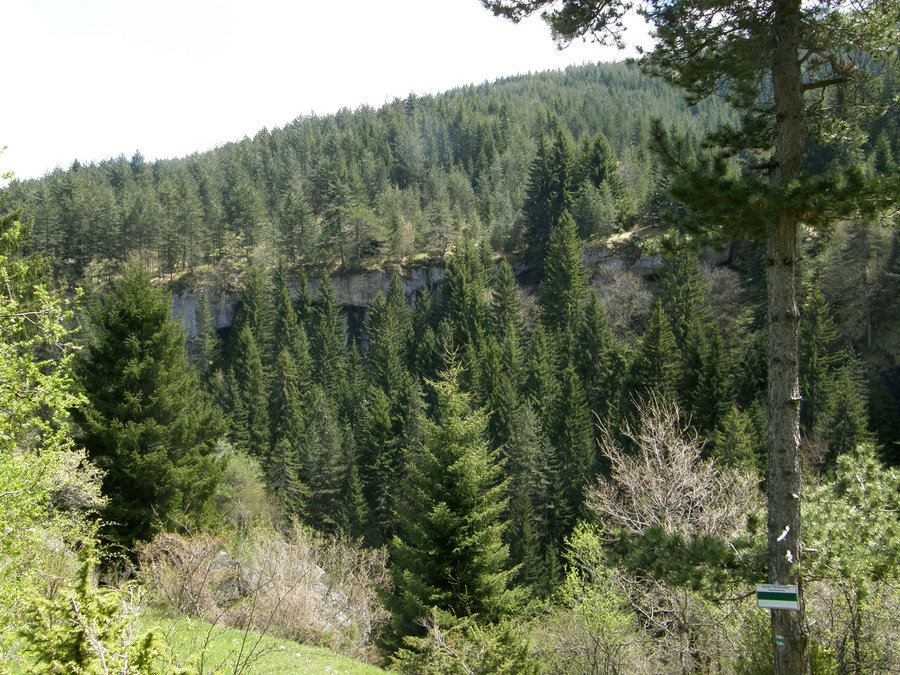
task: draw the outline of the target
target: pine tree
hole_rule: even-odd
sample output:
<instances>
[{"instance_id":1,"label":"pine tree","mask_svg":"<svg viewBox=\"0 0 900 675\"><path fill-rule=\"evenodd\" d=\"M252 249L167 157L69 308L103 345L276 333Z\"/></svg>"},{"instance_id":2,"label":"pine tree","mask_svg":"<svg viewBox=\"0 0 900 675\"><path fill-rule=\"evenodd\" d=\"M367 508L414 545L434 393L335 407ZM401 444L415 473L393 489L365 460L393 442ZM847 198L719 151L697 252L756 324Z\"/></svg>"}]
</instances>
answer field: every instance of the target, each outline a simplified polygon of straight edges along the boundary
<instances>
[{"instance_id":1,"label":"pine tree","mask_svg":"<svg viewBox=\"0 0 900 675\"><path fill-rule=\"evenodd\" d=\"M641 342L630 368L631 391L655 390L665 396L671 396L675 393L679 376L679 354L669 320L663 309L661 301L657 301L652 312L647 326L641 338Z\"/></svg>"},{"instance_id":2,"label":"pine tree","mask_svg":"<svg viewBox=\"0 0 900 675\"><path fill-rule=\"evenodd\" d=\"M270 403L271 437L271 449L264 464L268 484L289 517L297 516L303 513L305 502L309 489L300 481L300 470L305 438L305 422L302 407L302 398L298 388L298 376L295 362L287 347L282 347L275 364L273 381L274 387Z\"/></svg>"},{"instance_id":3,"label":"pine tree","mask_svg":"<svg viewBox=\"0 0 900 675\"><path fill-rule=\"evenodd\" d=\"M542 128L539 135L537 154L530 168L527 191L523 208L529 261L541 271L549 243L550 234L559 223L564 212L571 211L573 199L574 150L571 137L558 118L548 119L547 129Z\"/></svg>"},{"instance_id":4,"label":"pine tree","mask_svg":"<svg viewBox=\"0 0 900 675\"><path fill-rule=\"evenodd\" d=\"M184 334L171 319L171 303L161 290L153 286L146 271L131 265L91 312L90 338L80 363L79 375L88 403L76 413L82 432L81 441L91 459L104 469L103 492L110 499L106 514L111 538L127 547L140 540L148 539L160 526L169 527L193 516L204 516L221 472L211 452L222 430L221 417L202 392L195 375L188 365Z\"/></svg>"},{"instance_id":5,"label":"pine tree","mask_svg":"<svg viewBox=\"0 0 900 675\"><path fill-rule=\"evenodd\" d=\"M240 449L258 458L264 458L269 451L270 427L267 399L267 391L262 359L250 323L245 323L238 334L236 359L234 371L234 377L242 412L246 419L247 447Z\"/></svg>"},{"instance_id":6,"label":"pine tree","mask_svg":"<svg viewBox=\"0 0 900 675\"><path fill-rule=\"evenodd\" d=\"M558 222L551 232L547 253L544 263L544 279L541 285L541 297L540 301L542 321L551 333L559 335L574 331L587 297L588 278L581 252L581 244L577 236L574 221L567 210L560 215Z\"/></svg>"},{"instance_id":7,"label":"pine tree","mask_svg":"<svg viewBox=\"0 0 900 675\"><path fill-rule=\"evenodd\" d=\"M645 71L683 89L687 105L718 96L740 113L736 122L724 123L704 138L711 151L698 159L681 150L658 124L654 133L674 178L669 183L670 194L685 207L683 228L708 241L763 240L767 241L768 403L769 407L767 507L768 582L794 585L801 555L799 442L800 438L796 278L798 229L802 220L816 227L861 210L875 212L891 207L897 190L896 178L868 177L860 167L843 161L839 170L823 176L808 152L811 138L820 146L838 151L856 150L852 141L864 113L871 109L870 89L865 85L895 59L897 2L860 2L845 11L824 1L774 0L751 4L669 0L643 4L640 12L653 28L655 44L639 61ZM634 8L633 3L622 0L482 0L495 13L517 21L549 5L543 15L561 43L589 36L623 45L624 19ZM810 673L810 646L801 587L799 612L771 612L772 635L785 639L773 648L775 673Z\"/></svg>"},{"instance_id":8,"label":"pine tree","mask_svg":"<svg viewBox=\"0 0 900 675\"><path fill-rule=\"evenodd\" d=\"M409 467L408 500L400 510L398 531L391 546L391 573L394 580L394 593L388 598L391 620L385 637L388 650L393 652L402 645L404 637L422 635L424 631L419 622L437 609L443 625L467 617L476 617L479 622L494 622L509 614L517 603L517 596L509 587L513 572L506 569L507 549L502 542L506 486L501 480L502 469L496 451L489 450L484 438L486 419L483 411L472 408L471 397L458 389L458 368L448 372L441 381L433 384L438 402L434 420L425 421L423 444L412 454Z\"/></svg>"},{"instance_id":9,"label":"pine tree","mask_svg":"<svg viewBox=\"0 0 900 675\"><path fill-rule=\"evenodd\" d=\"M329 397L334 397L346 373L347 331L331 278L326 276L322 281L319 291L319 298L314 310L315 322L312 343L312 354L318 369L318 383L322 386Z\"/></svg>"},{"instance_id":10,"label":"pine tree","mask_svg":"<svg viewBox=\"0 0 900 675\"><path fill-rule=\"evenodd\" d=\"M310 398L304 459L301 469L301 480L310 488L306 506L306 520L309 525L322 531L335 532L339 528L342 498L341 491L345 481L345 474L347 467L343 465L343 438L334 406L320 386L315 386Z\"/></svg>"}]
</instances>

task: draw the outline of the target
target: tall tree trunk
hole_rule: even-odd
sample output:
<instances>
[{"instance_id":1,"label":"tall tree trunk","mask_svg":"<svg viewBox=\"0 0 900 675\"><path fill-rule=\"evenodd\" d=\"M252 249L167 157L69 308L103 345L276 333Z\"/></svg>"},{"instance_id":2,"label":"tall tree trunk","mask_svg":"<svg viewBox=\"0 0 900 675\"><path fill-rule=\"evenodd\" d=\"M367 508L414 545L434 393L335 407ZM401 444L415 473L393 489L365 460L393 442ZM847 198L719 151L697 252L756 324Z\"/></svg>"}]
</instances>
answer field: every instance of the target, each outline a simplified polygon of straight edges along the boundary
<instances>
[{"instance_id":1,"label":"tall tree trunk","mask_svg":"<svg viewBox=\"0 0 900 675\"><path fill-rule=\"evenodd\" d=\"M800 560L800 506L802 494L799 455L800 432L799 351L799 313L796 298L795 271L798 216L790 210L780 213L771 227L768 238L768 410L769 414L768 445L768 583L797 585L800 610L771 610L775 673L782 675L801 675L810 673L809 646L802 581L794 572ZM774 15L772 79L776 111L777 137L773 158L775 166L773 181L785 185L801 171L804 155L804 102L799 56L800 0L774 0Z\"/></svg>"}]
</instances>

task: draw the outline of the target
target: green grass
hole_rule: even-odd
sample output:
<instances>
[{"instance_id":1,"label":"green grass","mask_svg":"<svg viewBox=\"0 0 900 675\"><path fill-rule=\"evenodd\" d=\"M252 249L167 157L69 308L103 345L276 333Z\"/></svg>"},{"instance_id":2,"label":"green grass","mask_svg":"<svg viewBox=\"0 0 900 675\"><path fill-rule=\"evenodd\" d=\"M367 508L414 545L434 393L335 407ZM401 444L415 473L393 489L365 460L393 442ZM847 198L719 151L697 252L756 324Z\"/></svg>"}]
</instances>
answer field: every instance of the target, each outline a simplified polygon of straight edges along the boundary
<instances>
[{"instance_id":1,"label":"green grass","mask_svg":"<svg viewBox=\"0 0 900 675\"><path fill-rule=\"evenodd\" d=\"M171 649L171 658L177 665L191 665L199 674L236 673L265 675L276 674L324 674L373 675L387 672L379 668L320 648L304 646L294 642L252 632L217 626L195 619L148 613L141 618L146 628L157 627Z\"/></svg>"}]
</instances>

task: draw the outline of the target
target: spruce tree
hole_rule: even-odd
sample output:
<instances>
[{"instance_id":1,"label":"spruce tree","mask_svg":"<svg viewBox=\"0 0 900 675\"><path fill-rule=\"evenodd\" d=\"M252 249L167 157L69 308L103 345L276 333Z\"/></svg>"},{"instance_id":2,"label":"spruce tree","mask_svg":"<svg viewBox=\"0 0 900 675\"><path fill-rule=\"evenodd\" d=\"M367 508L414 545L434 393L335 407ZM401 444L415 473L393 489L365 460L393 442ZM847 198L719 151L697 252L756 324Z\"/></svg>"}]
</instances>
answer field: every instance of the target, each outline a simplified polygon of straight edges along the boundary
<instances>
[{"instance_id":1,"label":"spruce tree","mask_svg":"<svg viewBox=\"0 0 900 675\"><path fill-rule=\"evenodd\" d=\"M318 370L318 382L330 398L335 396L346 374L347 338L347 330L335 292L334 286L330 278L326 276L322 281L319 291L318 301L314 309L315 324L312 342L312 354Z\"/></svg>"},{"instance_id":2,"label":"spruce tree","mask_svg":"<svg viewBox=\"0 0 900 675\"><path fill-rule=\"evenodd\" d=\"M273 280L273 284L272 341L273 352L276 359L283 349L287 349L293 359L298 359L301 349L301 331L305 331L298 321L290 295L290 290L285 267L283 261L279 261Z\"/></svg>"},{"instance_id":3,"label":"spruce tree","mask_svg":"<svg viewBox=\"0 0 900 675\"><path fill-rule=\"evenodd\" d=\"M221 471L211 452L223 429L221 416L200 389L195 373L189 368L183 332L171 318L171 303L162 290L154 286L145 270L130 265L90 312L89 338L77 371L88 402L75 413L82 431L81 441L91 459L104 470L103 491L109 500L105 514L111 539L127 547L152 536L160 527L169 527L206 514Z\"/></svg>"},{"instance_id":4,"label":"spruce tree","mask_svg":"<svg viewBox=\"0 0 900 675\"><path fill-rule=\"evenodd\" d=\"M470 396L458 390L459 369L454 367L433 385L438 403L434 418L425 421L423 442L410 458L406 503L400 508L398 530L391 546L391 572L394 582L394 592L387 600L392 616L384 639L389 652L401 647L405 636L420 636L425 632L420 622L436 609L443 625L451 626L455 620L472 617L481 622L495 622L513 611L517 603L517 596L509 587L513 572L507 569L507 549L502 540L504 528L502 516L506 503L501 465L496 451L491 451L485 440L486 417L482 410L473 409Z\"/></svg>"},{"instance_id":5,"label":"spruce tree","mask_svg":"<svg viewBox=\"0 0 900 675\"><path fill-rule=\"evenodd\" d=\"M595 291L588 290L588 300L576 326L575 341L576 347L573 354L573 364L582 382L589 410L606 426L614 426L620 413L619 406L622 390L625 384L625 360L621 353L623 347L617 344L610 332L603 308Z\"/></svg>"},{"instance_id":6,"label":"spruce tree","mask_svg":"<svg viewBox=\"0 0 900 675\"><path fill-rule=\"evenodd\" d=\"M576 232L575 223L568 211L564 211L550 234L549 244L544 266L544 279L541 285L541 296L540 301L542 321L551 333L559 335L574 331L587 297L588 278L581 252L581 245Z\"/></svg>"},{"instance_id":7,"label":"spruce tree","mask_svg":"<svg viewBox=\"0 0 900 675\"><path fill-rule=\"evenodd\" d=\"M539 134L537 154L531 165L525 201L523 207L529 261L542 272L551 233L561 220L562 214L572 208L574 184L574 151L571 137L558 118L552 116Z\"/></svg>"},{"instance_id":8,"label":"spruce tree","mask_svg":"<svg viewBox=\"0 0 900 675\"><path fill-rule=\"evenodd\" d=\"M300 478L309 488L305 511L307 523L317 529L330 532L338 531L340 525L342 497L341 490L345 483L347 467L343 463L343 436L333 404L321 387L315 386L310 399L304 454Z\"/></svg>"},{"instance_id":9,"label":"spruce tree","mask_svg":"<svg viewBox=\"0 0 900 675\"><path fill-rule=\"evenodd\" d=\"M521 329L521 304L518 297L518 289L512 268L507 261L503 260L500 264L499 270L493 288L491 307L491 315L494 334L499 338L512 330L517 336Z\"/></svg>"},{"instance_id":10,"label":"spruce tree","mask_svg":"<svg viewBox=\"0 0 900 675\"><path fill-rule=\"evenodd\" d=\"M269 486L289 517L302 515L308 491L307 487L299 480L305 437L305 421L302 408L302 397L298 389L298 376L295 362L287 347L282 347L275 364L273 381L274 385L270 403L271 437L271 448L263 465Z\"/></svg>"},{"instance_id":11,"label":"spruce tree","mask_svg":"<svg viewBox=\"0 0 900 675\"><path fill-rule=\"evenodd\" d=\"M800 391L803 398L801 405L801 430L805 433L810 433L819 425L822 407L825 401L827 384L842 355L837 347L838 335L830 310L818 286L814 286L801 309L799 329L800 357L799 377Z\"/></svg>"},{"instance_id":12,"label":"spruce tree","mask_svg":"<svg viewBox=\"0 0 900 675\"><path fill-rule=\"evenodd\" d=\"M572 365L568 365L561 374L559 394L556 399L553 426L547 431L556 456L554 471L554 493L558 499L553 529L555 538L559 542L570 533L576 521L583 513L584 489L594 477L596 469L595 443L592 431L592 423L581 381Z\"/></svg>"},{"instance_id":13,"label":"spruce tree","mask_svg":"<svg viewBox=\"0 0 900 675\"><path fill-rule=\"evenodd\" d=\"M238 334L234 372L235 383L242 413L246 420L247 446L241 449L249 454L263 459L269 451L270 423L268 405L268 397L262 360L255 336L250 323L245 323Z\"/></svg>"},{"instance_id":14,"label":"spruce tree","mask_svg":"<svg viewBox=\"0 0 900 675\"><path fill-rule=\"evenodd\" d=\"M638 350L630 367L631 391L655 390L665 396L671 397L675 393L680 373L679 353L669 320L663 309L661 302L657 301L651 313L649 322L642 336Z\"/></svg>"},{"instance_id":15,"label":"spruce tree","mask_svg":"<svg viewBox=\"0 0 900 675\"><path fill-rule=\"evenodd\" d=\"M580 155L576 168L576 174L575 178L577 182L588 181L593 187L600 188L604 183L608 186L613 198L617 200L622 198L624 191L624 183L619 170L618 161L609 143L608 139L602 132L598 132L592 139L583 139Z\"/></svg>"},{"instance_id":16,"label":"spruce tree","mask_svg":"<svg viewBox=\"0 0 900 675\"><path fill-rule=\"evenodd\" d=\"M487 322L488 308L485 298L487 289L485 268L477 249L469 239L463 238L458 242L447 266L447 270L441 286L441 316L452 329L453 345L460 350L471 344L477 351L488 328Z\"/></svg>"}]
</instances>

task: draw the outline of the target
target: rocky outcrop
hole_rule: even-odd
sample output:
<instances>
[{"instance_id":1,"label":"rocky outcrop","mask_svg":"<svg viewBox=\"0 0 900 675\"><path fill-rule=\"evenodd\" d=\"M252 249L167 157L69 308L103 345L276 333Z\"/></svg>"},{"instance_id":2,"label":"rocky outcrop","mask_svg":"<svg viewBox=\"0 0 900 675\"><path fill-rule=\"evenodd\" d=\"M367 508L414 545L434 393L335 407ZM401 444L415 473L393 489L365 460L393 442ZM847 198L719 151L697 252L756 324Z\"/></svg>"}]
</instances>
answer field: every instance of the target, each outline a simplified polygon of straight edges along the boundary
<instances>
[{"instance_id":1,"label":"rocky outcrop","mask_svg":"<svg viewBox=\"0 0 900 675\"><path fill-rule=\"evenodd\" d=\"M398 274L404 290L411 301L422 288L434 289L444 276L444 266L403 268L399 271L367 271L337 274L332 277L337 299L344 307L351 333L359 334L369 307L377 294L386 292L392 278ZM627 247L627 240L617 241L611 239L603 244L584 248L583 253L586 264L594 270L611 267L625 269L646 278L655 274L662 261L661 256L642 255L637 246ZM173 295L173 317L180 321L188 338L196 336L195 314L197 301L202 290L189 288ZM240 300L240 293L209 291L210 305L216 327L222 329L231 326ZM701 255L702 259L712 265L726 264L730 257L730 246L722 250L705 249ZM309 293L315 297L321 282L317 279L309 279ZM519 265L516 276L528 277L528 270ZM297 291L296 287L291 290L294 297Z\"/></svg>"},{"instance_id":2,"label":"rocky outcrop","mask_svg":"<svg viewBox=\"0 0 900 675\"><path fill-rule=\"evenodd\" d=\"M411 300L424 286L433 289L443 277L444 269L436 266L405 269L399 272L371 271L336 275L332 277L337 299L360 323L378 292L386 292L392 278L397 274L407 295ZM173 295L172 316L181 323L185 333L190 339L196 335L196 306L201 293L207 293L215 325L219 330L231 326L240 300L240 294L220 291L189 288ZM317 279L309 279L309 292L315 297L321 282ZM297 288L293 287L292 294L296 298Z\"/></svg>"}]
</instances>

